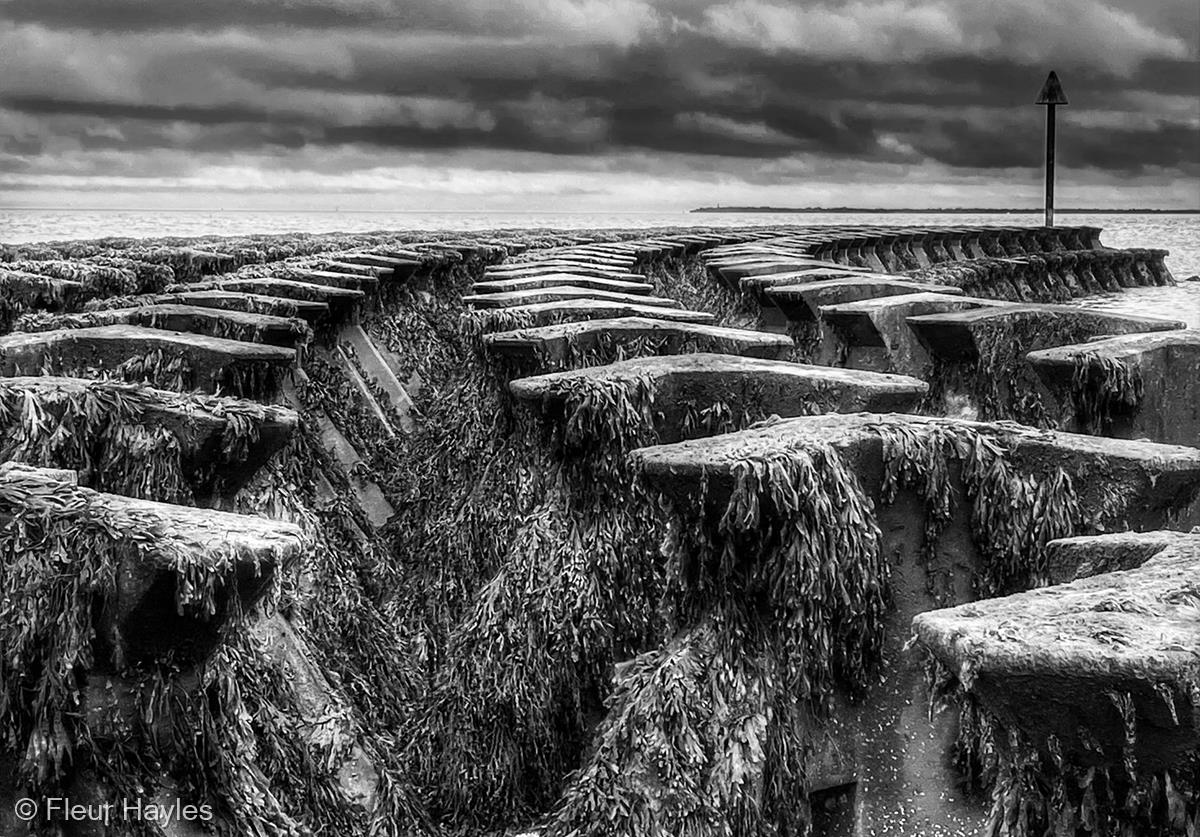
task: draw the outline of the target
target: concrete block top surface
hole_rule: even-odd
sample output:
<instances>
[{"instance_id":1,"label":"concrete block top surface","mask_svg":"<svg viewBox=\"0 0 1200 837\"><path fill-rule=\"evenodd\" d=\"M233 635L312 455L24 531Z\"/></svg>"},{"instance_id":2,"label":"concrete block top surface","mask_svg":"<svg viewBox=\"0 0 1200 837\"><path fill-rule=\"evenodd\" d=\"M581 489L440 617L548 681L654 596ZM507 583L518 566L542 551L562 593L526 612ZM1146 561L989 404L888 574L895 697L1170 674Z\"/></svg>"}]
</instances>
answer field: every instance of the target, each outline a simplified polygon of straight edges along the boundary
<instances>
[{"instance_id":1,"label":"concrete block top surface","mask_svg":"<svg viewBox=\"0 0 1200 837\"><path fill-rule=\"evenodd\" d=\"M1073 366L1076 358L1085 354L1094 354L1117 359L1134 359L1144 355L1169 350L1183 350L1192 353L1200 353L1200 329L1179 329L1119 335L1096 340L1085 343L1043 349L1029 353L1026 358L1033 364L1060 364Z\"/></svg>"},{"instance_id":2,"label":"concrete block top surface","mask_svg":"<svg viewBox=\"0 0 1200 837\"><path fill-rule=\"evenodd\" d=\"M329 270L315 269L291 269L287 275L279 278L289 278L317 284L356 289L361 289L365 286L372 287L379 285L378 277L374 275L344 273Z\"/></svg>"},{"instance_id":3,"label":"concrete block top surface","mask_svg":"<svg viewBox=\"0 0 1200 837\"><path fill-rule=\"evenodd\" d=\"M924 382L910 377L725 354L690 353L681 355L646 357L512 381L509 385L512 395L521 400L554 400L565 398L577 381L602 381L611 382L647 380L655 384L672 381L696 393L707 386L716 389L727 388L734 382L751 381L771 388L793 388L797 390L841 390L855 392L868 401L873 396L906 396L915 402L928 388Z\"/></svg>"},{"instance_id":4,"label":"concrete block top surface","mask_svg":"<svg viewBox=\"0 0 1200 837\"><path fill-rule=\"evenodd\" d=\"M858 345L886 345L890 338L905 336L893 332L897 329L907 330L907 325L901 321L911 316L948 311L1009 305L1002 301L934 292L921 292L912 294L878 297L824 306L820 310L822 319L842 329L843 333Z\"/></svg>"},{"instance_id":5,"label":"concrete block top surface","mask_svg":"<svg viewBox=\"0 0 1200 837\"><path fill-rule=\"evenodd\" d=\"M797 450L816 444L827 444L847 454L877 459L883 453L879 443L881 434L891 428L920 431L922 427L970 431L1005 444L1032 467L1048 468L1058 464L1103 466L1109 469L1124 468L1147 475L1165 492L1176 492L1181 484L1200 482L1200 450L1188 447L1040 430L1008 422L987 423L903 414L856 413L786 419L759 427L708 439L642 448L632 454L649 480L662 489L690 492L703 475L713 485L730 480L738 464L746 459Z\"/></svg>"},{"instance_id":6,"label":"concrete block top surface","mask_svg":"<svg viewBox=\"0 0 1200 837\"><path fill-rule=\"evenodd\" d=\"M989 710L1039 743L1055 734L1068 758L1096 761L1076 732L1083 728L1111 755L1133 745L1140 769L1167 769L1196 745L1198 730L1193 682L1200 662L1200 621L1197 617L1196 577L1200 566L1200 535L1170 537L1162 548L1137 568L1099 574L1067 583L921 614L913 620L913 630L921 645L958 676ZM1135 741L1127 740L1125 712L1136 727ZM1123 711L1115 701L1122 698L1129 702Z\"/></svg>"},{"instance_id":7,"label":"concrete block top surface","mask_svg":"<svg viewBox=\"0 0 1200 837\"><path fill-rule=\"evenodd\" d=\"M1195 534L1166 530L1158 530L1150 532L1122 532L1057 539L1047 544L1047 560L1050 578L1053 583L1060 584L1110 571L1132 569L1140 566L1156 554L1175 542L1195 538Z\"/></svg>"},{"instance_id":8,"label":"concrete block top surface","mask_svg":"<svg viewBox=\"0 0 1200 837\"><path fill-rule=\"evenodd\" d=\"M486 268L484 274L485 280L508 278L518 278L556 273L580 273L629 281L636 281L642 278L639 274L634 273L626 268L591 264L584 262L562 259L535 261L498 265Z\"/></svg>"},{"instance_id":9,"label":"concrete block top surface","mask_svg":"<svg viewBox=\"0 0 1200 837\"><path fill-rule=\"evenodd\" d=\"M178 552L205 563L225 562L231 557L268 561L278 564L297 556L310 545L308 538L298 526L274 519L157 502L98 492L77 486L69 486L51 473L15 463L2 463L0 467L0 499L11 508L56 515L71 505L73 511L101 518L110 524L114 533L147 532L162 540L141 544L148 555L160 554L172 566Z\"/></svg>"},{"instance_id":10,"label":"concrete block top surface","mask_svg":"<svg viewBox=\"0 0 1200 837\"><path fill-rule=\"evenodd\" d=\"M185 322L189 320L213 324L221 322L250 329L259 329L284 332L295 332L298 336L308 331L303 323L290 318L253 312L169 303L164 303L126 308L107 309L96 311L62 315L55 319L62 321L64 327L82 327L118 324L141 325L155 327L156 323L168 324Z\"/></svg>"},{"instance_id":11,"label":"concrete block top surface","mask_svg":"<svg viewBox=\"0 0 1200 837\"><path fill-rule=\"evenodd\" d=\"M1121 334L1180 330L1185 328L1185 323L1162 318L1121 314L1102 310L1071 306L1031 303L981 307L970 309L917 315L907 318L908 324L933 353L948 356L976 354L976 337L982 330L1004 322L1019 322L1063 320L1085 326L1094 334Z\"/></svg>"},{"instance_id":12,"label":"concrete block top surface","mask_svg":"<svg viewBox=\"0 0 1200 837\"><path fill-rule=\"evenodd\" d=\"M27 333L16 333L0 336L0 358L19 359L24 356L65 346L78 345L114 346L127 349L129 355L156 347L168 346L187 351L202 351L227 357L231 360L259 360L291 364L295 359L295 351L289 348L220 338L212 336L127 325L106 326Z\"/></svg>"},{"instance_id":13,"label":"concrete block top surface","mask_svg":"<svg viewBox=\"0 0 1200 837\"><path fill-rule=\"evenodd\" d=\"M1077 306L1035 303L1011 303L1006 305L925 315L909 320L916 326L943 324L959 324L969 326L985 321L1015 317L1060 316L1087 317L1098 320L1110 320L1115 324L1128 324L1132 326L1144 326L1141 331L1156 331L1185 328L1186 324L1179 321L1156 317L1123 314Z\"/></svg>"},{"instance_id":14,"label":"concrete block top surface","mask_svg":"<svg viewBox=\"0 0 1200 837\"><path fill-rule=\"evenodd\" d=\"M173 415L180 424L225 423L229 416L234 415L249 418L259 425L271 425L290 429L299 425L299 417L294 409L277 405L270 405L248 400L191 393L184 394L145 386L114 381L45 375L41 376L14 376L0 379L0 398L6 393L29 393L45 398L78 398L91 393L100 395L107 394L135 400L144 411Z\"/></svg>"},{"instance_id":15,"label":"concrete block top surface","mask_svg":"<svg viewBox=\"0 0 1200 837\"><path fill-rule=\"evenodd\" d=\"M768 357L780 357L794 346L793 341L784 335L743 329L736 329L704 324L677 322L639 317L622 317L570 322L490 334L483 337L487 349L501 354L516 353L523 354L534 349L552 350L574 343L593 343L604 339L629 341L644 338L668 338L705 345L721 345L723 351L729 352L740 346L745 353Z\"/></svg>"},{"instance_id":16,"label":"concrete block top surface","mask_svg":"<svg viewBox=\"0 0 1200 837\"><path fill-rule=\"evenodd\" d=\"M711 323L717 318L711 313L684 309L662 308L642 304L590 299L566 300L511 307L503 310L517 314L524 314L533 318L576 317L583 318L608 318L636 316L696 323Z\"/></svg>"},{"instance_id":17,"label":"concrete block top surface","mask_svg":"<svg viewBox=\"0 0 1200 837\"><path fill-rule=\"evenodd\" d=\"M365 298L365 293L359 289L337 287L271 277L233 277L223 279L174 285L167 289L168 294L206 290L244 290L288 298L311 299L326 301L340 301L357 302Z\"/></svg>"},{"instance_id":18,"label":"concrete block top surface","mask_svg":"<svg viewBox=\"0 0 1200 837\"><path fill-rule=\"evenodd\" d=\"M1003 676L1041 671L1060 676L1064 667L1091 669L1116 677L1122 674L1142 675L1152 668L1161 674L1188 675L1200 661L1200 620L1195 619L1194 574L1200 567L1200 535L1179 534L1162 543L1160 549L1139 568L1097 575L1072 582L920 614L914 620L914 629L923 642L955 669L966 663L974 670ZM1114 643L1111 630L1122 634L1127 641Z\"/></svg>"},{"instance_id":19,"label":"concrete block top surface","mask_svg":"<svg viewBox=\"0 0 1200 837\"><path fill-rule=\"evenodd\" d=\"M631 294L606 290L559 285L543 288L526 289L492 293L467 295L462 298L464 304L476 308L494 308L511 307L566 300L602 300L630 304L669 308L683 308L682 304L671 298Z\"/></svg>"},{"instance_id":20,"label":"concrete block top surface","mask_svg":"<svg viewBox=\"0 0 1200 837\"><path fill-rule=\"evenodd\" d=\"M648 294L654 289L650 283L613 279L566 272L560 272L513 279L486 280L475 283L472 287L472 291L478 294L507 292L550 287L567 286L581 288L591 288L629 294L641 295Z\"/></svg>"},{"instance_id":21,"label":"concrete block top surface","mask_svg":"<svg viewBox=\"0 0 1200 837\"><path fill-rule=\"evenodd\" d=\"M301 300L237 291L209 290L205 291L190 291L154 296L154 302L165 304L179 304L218 308L228 310L243 310L247 311L262 310L277 312L291 310L295 310L297 316L312 319L327 315L329 311L328 303L316 300Z\"/></svg>"},{"instance_id":22,"label":"concrete block top surface","mask_svg":"<svg viewBox=\"0 0 1200 837\"><path fill-rule=\"evenodd\" d=\"M764 290L764 294L776 304L789 318L801 320L819 318L821 306L831 305L868 298L924 292L955 294L956 289L938 285L891 278L848 277L826 281L771 287Z\"/></svg>"}]
</instances>

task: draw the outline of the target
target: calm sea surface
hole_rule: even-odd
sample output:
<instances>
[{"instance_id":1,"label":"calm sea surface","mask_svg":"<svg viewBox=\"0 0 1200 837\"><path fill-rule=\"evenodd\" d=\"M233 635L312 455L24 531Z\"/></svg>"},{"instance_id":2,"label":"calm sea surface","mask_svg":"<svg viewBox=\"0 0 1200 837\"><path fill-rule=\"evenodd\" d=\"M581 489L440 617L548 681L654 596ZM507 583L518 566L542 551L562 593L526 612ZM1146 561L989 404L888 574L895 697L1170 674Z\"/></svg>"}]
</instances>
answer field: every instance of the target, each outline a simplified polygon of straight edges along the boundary
<instances>
[{"instance_id":1,"label":"calm sea surface","mask_svg":"<svg viewBox=\"0 0 1200 837\"><path fill-rule=\"evenodd\" d=\"M695 214L680 212L543 213L488 212L479 213L361 212L145 211L101 211L41 209L0 209L0 242L8 243L121 236L140 237L265 233L403 230L473 231L520 228L578 229L695 226L719 227L796 224L904 224L965 226L970 225L1035 225L1041 223L1041 214L951 214L713 213ZM1200 282L1183 282L1189 276L1200 274L1200 215L1089 215L1059 214L1056 220L1062 225L1083 224L1103 228L1102 243L1115 247L1150 247L1170 250L1167 264L1181 283L1178 288L1148 288L1084 299L1077 302L1123 311L1180 318L1200 329Z\"/></svg>"}]
</instances>

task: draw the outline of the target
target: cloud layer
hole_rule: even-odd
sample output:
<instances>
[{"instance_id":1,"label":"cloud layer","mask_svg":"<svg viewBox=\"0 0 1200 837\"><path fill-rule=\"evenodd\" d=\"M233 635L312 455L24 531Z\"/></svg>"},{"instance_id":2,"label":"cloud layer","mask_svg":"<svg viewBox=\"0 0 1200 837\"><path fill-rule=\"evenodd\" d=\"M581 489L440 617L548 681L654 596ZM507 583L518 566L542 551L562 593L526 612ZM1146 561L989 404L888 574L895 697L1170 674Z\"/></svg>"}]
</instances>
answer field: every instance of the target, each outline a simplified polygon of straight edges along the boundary
<instances>
[{"instance_id":1,"label":"cloud layer","mask_svg":"<svg viewBox=\"0 0 1200 837\"><path fill-rule=\"evenodd\" d=\"M0 0L0 53L5 57L0 113L0 202L39 203L39 195L79 193L114 201L139 193L173 190L182 195L229 191L249 200L285 192L317 208L328 195L374 195L373 202L426 200L442 208L510 207L524 201L550 208L670 208L702 202L987 205L1036 202L1043 110L1031 104L1047 69L1057 68L1072 103L1059 116L1062 201L1193 206L1200 204L1200 74L1196 73L1200 31L1192 1L978 0L848 0L817 3L608 0L511 0L464 4L419 0L90 0Z\"/></svg>"}]
</instances>

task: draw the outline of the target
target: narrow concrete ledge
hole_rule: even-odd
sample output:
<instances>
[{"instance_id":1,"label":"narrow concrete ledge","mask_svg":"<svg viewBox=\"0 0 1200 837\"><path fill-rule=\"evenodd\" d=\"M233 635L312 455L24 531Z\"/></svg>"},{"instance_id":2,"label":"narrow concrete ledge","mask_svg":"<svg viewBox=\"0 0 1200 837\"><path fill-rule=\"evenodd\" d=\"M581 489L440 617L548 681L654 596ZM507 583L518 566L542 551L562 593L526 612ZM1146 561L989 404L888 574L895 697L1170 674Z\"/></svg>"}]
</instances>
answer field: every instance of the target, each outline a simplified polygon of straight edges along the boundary
<instances>
[{"instance_id":1,"label":"narrow concrete ledge","mask_svg":"<svg viewBox=\"0 0 1200 837\"><path fill-rule=\"evenodd\" d=\"M1184 329L1145 333L1136 333L1031 352L1026 358L1063 409L1074 416L1068 429L1131 438L1147 437L1159 441L1200 446L1200 330Z\"/></svg>"},{"instance_id":2,"label":"narrow concrete ledge","mask_svg":"<svg viewBox=\"0 0 1200 837\"><path fill-rule=\"evenodd\" d=\"M927 384L912 378L724 354L700 353L636 358L610 364L512 381L508 386L515 398L557 408L582 385L594 382L635 386L647 382L653 391L656 424L664 442L685 438L687 413L725 404L735 413L744 411L752 415L802 416L828 412L901 411L913 409L926 392Z\"/></svg>"},{"instance_id":3,"label":"narrow concrete ledge","mask_svg":"<svg viewBox=\"0 0 1200 837\"><path fill-rule=\"evenodd\" d=\"M314 652L281 614L275 614L268 618L260 619L251 629L264 644L268 655L291 684L301 725L300 735L312 738L330 735L329 728L334 727L334 735L350 743L348 747L338 749L332 754L336 760L330 767L345 798L362 810L370 812L378 796L380 781L379 769L361 746L362 732L355 722L352 706L341 692L333 687L320 666L316 664Z\"/></svg>"},{"instance_id":4,"label":"narrow concrete ledge","mask_svg":"<svg viewBox=\"0 0 1200 837\"><path fill-rule=\"evenodd\" d=\"M899 374L922 375L930 361L929 354L907 322L908 318L921 315L1008 305L999 301L941 293L925 292L875 298L821 307L821 318L834 329L847 349L845 363L846 367L894 371Z\"/></svg>"},{"instance_id":5,"label":"narrow concrete ledge","mask_svg":"<svg viewBox=\"0 0 1200 837\"><path fill-rule=\"evenodd\" d=\"M176 393L133 384L52 376L0 378L0 405L6 405L14 420L19 417L26 398L31 398L52 417L68 412L85 412L89 401L110 407L104 416L118 423L129 423L167 430L178 440L183 468L201 494L207 492L215 481L225 495L233 495L263 465L286 444L300 422L296 412L288 408L235 399ZM251 427L242 447L232 457L227 450L227 432L242 432L246 423ZM96 474L82 474L84 484L95 485ZM18 433L17 427L9 426L10 434Z\"/></svg>"},{"instance_id":6,"label":"narrow concrete ledge","mask_svg":"<svg viewBox=\"0 0 1200 837\"><path fill-rule=\"evenodd\" d=\"M375 482L360 475L358 466L365 463L360 454L323 411L315 411L315 418L322 444L337 461L347 478L357 503L371 525L377 528L385 526L395 513L395 509L387 499L382 490Z\"/></svg>"},{"instance_id":7,"label":"narrow concrete ledge","mask_svg":"<svg viewBox=\"0 0 1200 837\"><path fill-rule=\"evenodd\" d=\"M1178 531L1159 530L1148 532L1124 532L1073 537L1051 541L1047 546L1047 559L1051 584L1061 584L1113 571L1135 569L1169 546L1195 539L1197 535Z\"/></svg>"},{"instance_id":8,"label":"narrow concrete ledge","mask_svg":"<svg viewBox=\"0 0 1200 837\"><path fill-rule=\"evenodd\" d=\"M1021 730L1039 745L1056 735L1063 757L1073 765L1120 764L1129 750L1141 771L1154 772L1175 767L1200 743L1194 680L1200 643L1200 620L1196 619L1195 581L1200 565L1200 535L1174 539L1137 569L1106 573L1065 584L919 615L912 624L919 643L952 671L964 672L967 687L1005 726ZM1129 698L1131 718L1124 718L1113 697ZM1090 750L1081 731L1103 751ZM1128 735L1126 723L1132 723L1134 736Z\"/></svg>"},{"instance_id":9,"label":"narrow concrete ledge","mask_svg":"<svg viewBox=\"0 0 1200 837\"><path fill-rule=\"evenodd\" d=\"M769 288L763 293L793 322L819 321L821 307L872 298L925 292L961 294L961 291L941 286L892 278L844 278L799 285L788 285Z\"/></svg>"},{"instance_id":10,"label":"narrow concrete ledge","mask_svg":"<svg viewBox=\"0 0 1200 837\"><path fill-rule=\"evenodd\" d=\"M568 300L481 311L480 315L495 313L509 315L530 327L573 321L630 317L640 317L703 324L712 323L716 318L711 313L680 309L655 307L648 305L597 300Z\"/></svg>"},{"instance_id":11,"label":"narrow concrete ledge","mask_svg":"<svg viewBox=\"0 0 1200 837\"><path fill-rule=\"evenodd\" d=\"M733 262L722 265L710 265L710 272L715 272L730 286L735 288L747 278L763 275L802 271L810 269L823 269L838 270L855 273L866 272L864 268L847 266L824 260L808 258L766 258L754 260Z\"/></svg>"},{"instance_id":12,"label":"narrow concrete ledge","mask_svg":"<svg viewBox=\"0 0 1200 837\"><path fill-rule=\"evenodd\" d=\"M1033 303L1029 304L987 307L908 317L908 323L931 354L950 359L969 359L977 356L979 335L988 330L1020 323L1024 327L1042 320L1048 328L1054 321L1068 320L1092 335L1166 331L1185 328L1185 323L1159 318L1116 314L1100 310L1070 306Z\"/></svg>"},{"instance_id":13,"label":"narrow concrete ledge","mask_svg":"<svg viewBox=\"0 0 1200 837\"><path fill-rule=\"evenodd\" d=\"M420 261L416 259L407 259L380 255L373 253L341 253L336 255L337 259L345 263L381 268L390 272L382 275L396 279L406 278L417 271L421 265Z\"/></svg>"},{"instance_id":14,"label":"narrow concrete ledge","mask_svg":"<svg viewBox=\"0 0 1200 837\"><path fill-rule=\"evenodd\" d=\"M777 273L760 274L743 278L738 285L741 291L748 294L762 306L774 306L774 302L766 293L773 288L845 279L869 279L887 281L907 281L905 277L874 273L858 268L834 266L830 267L816 267Z\"/></svg>"},{"instance_id":15,"label":"narrow concrete ledge","mask_svg":"<svg viewBox=\"0 0 1200 837\"><path fill-rule=\"evenodd\" d=\"M616 280L563 272L514 279L476 282L472 287L472 292L478 294L503 293L566 286L578 288L584 288L636 295L649 295L654 288L650 283Z\"/></svg>"},{"instance_id":16,"label":"narrow concrete ledge","mask_svg":"<svg viewBox=\"0 0 1200 837\"><path fill-rule=\"evenodd\" d=\"M412 416L415 409L413 402L406 389L400 382L374 342L359 324L345 326L339 333L337 342L349 344L364 374L379 388L398 418L402 431L411 432L414 427Z\"/></svg>"},{"instance_id":17,"label":"narrow concrete ledge","mask_svg":"<svg viewBox=\"0 0 1200 837\"><path fill-rule=\"evenodd\" d=\"M0 264L0 297L6 301L6 311L0 311L0 329L10 328L11 319L23 313L38 310L58 310L75 307L76 303L85 296L85 286L79 282L7 269Z\"/></svg>"},{"instance_id":18,"label":"narrow concrete ledge","mask_svg":"<svg viewBox=\"0 0 1200 837\"><path fill-rule=\"evenodd\" d=\"M93 370L100 374L128 372L136 376L140 371L120 367L127 362L137 363L152 356L160 356L148 367L167 366L178 360L184 368L177 370L185 389L197 388L210 393L223 386L238 395L270 396L277 388L270 382L271 374L259 382L257 373L249 376L255 380L238 383L242 372L252 373L261 368L281 374L295 365L296 353L293 349L135 326L115 325L102 327L13 334L0 337L0 376L11 377L40 372L75 374ZM247 388L259 389L260 384L264 392L247 392Z\"/></svg>"},{"instance_id":19,"label":"narrow concrete ledge","mask_svg":"<svg viewBox=\"0 0 1200 837\"><path fill-rule=\"evenodd\" d=\"M340 320L351 317L366 298L363 291L270 277L254 278L231 278L172 286L167 289L167 293L183 293L201 291L243 292L297 300L321 302L327 304L333 317Z\"/></svg>"},{"instance_id":20,"label":"narrow concrete ledge","mask_svg":"<svg viewBox=\"0 0 1200 837\"><path fill-rule=\"evenodd\" d=\"M117 582L99 613L103 614L98 630L100 640L114 647L113 658L131 662L162 658L169 653L175 663L200 662L221 641L223 624L238 611L249 609L270 588L272 576L312 546L298 526L270 519L134 499L74 486L36 468L6 462L0 466L0 503L4 516L22 516L41 525L68 517L94 533L104 532L122 556L116 570Z\"/></svg>"},{"instance_id":21,"label":"narrow concrete ledge","mask_svg":"<svg viewBox=\"0 0 1200 837\"><path fill-rule=\"evenodd\" d=\"M157 295L148 299L153 304L176 304L227 310L266 314L279 317L300 317L311 325L329 317L330 309L326 302L320 301L278 297L237 291L206 290Z\"/></svg>"},{"instance_id":22,"label":"narrow concrete ledge","mask_svg":"<svg viewBox=\"0 0 1200 837\"><path fill-rule=\"evenodd\" d=\"M548 253L543 257L527 256L527 261L535 262L544 261L573 263L585 266L607 269L626 270L631 268L635 263L635 259L619 256L598 254L581 248L570 248L566 250Z\"/></svg>"},{"instance_id":23,"label":"narrow concrete ledge","mask_svg":"<svg viewBox=\"0 0 1200 837\"><path fill-rule=\"evenodd\" d=\"M540 303L573 300L600 300L628 304L651 306L662 308L682 308L681 304L673 299L662 297L630 294L601 290L563 286L485 294L466 295L462 299L463 303L470 307L479 309L492 308L507 308L531 305Z\"/></svg>"},{"instance_id":24,"label":"narrow concrete ledge","mask_svg":"<svg viewBox=\"0 0 1200 837\"><path fill-rule=\"evenodd\" d=\"M486 268L484 275L485 281L493 281L535 277L553 274L565 273L626 281L641 281L643 277L628 270L617 268L603 268L585 263L558 259L553 261L512 263Z\"/></svg>"},{"instance_id":25,"label":"narrow concrete ledge","mask_svg":"<svg viewBox=\"0 0 1200 837\"><path fill-rule=\"evenodd\" d=\"M305 344L312 338L312 331L303 320L232 310L173 304L155 304L129 308L110 309L72 314L57 315L46 319L38 330L73 329L121 325L128 325L190 333L294 348Z\"/></svg>"},{"instance_id":26,"label":"narrow concrete ledge","mask_svg":"<svg viewBox=\"0 0 1200 837\"><path fill-rule=\"evenodd\" d=\"M280 277L309 283L333 287L366 291L373 291L378 289L380 279L374 275L355 274L319 269L304 269L292 268L286 270L286 274Z\"/></svg>"},{"instance_id":27,"label":"narrow concrete ledge","mask_svg":"<svg viewBox=\"0 0 1200 837\"><path fill-rule=\"evenodd\" d=\"M758 331L733 329L709 325L671 322L641 317L626 317L575 322L489 334L483 338L488 356L514 361L524 367L534 365L536 371L549 371L572 367L574 359L606 348L617 354L647 351L655 355L664 355L703 351L769 359L781 359L793 348L793 342L785 336Z\"/></svg>"}]
</instances>

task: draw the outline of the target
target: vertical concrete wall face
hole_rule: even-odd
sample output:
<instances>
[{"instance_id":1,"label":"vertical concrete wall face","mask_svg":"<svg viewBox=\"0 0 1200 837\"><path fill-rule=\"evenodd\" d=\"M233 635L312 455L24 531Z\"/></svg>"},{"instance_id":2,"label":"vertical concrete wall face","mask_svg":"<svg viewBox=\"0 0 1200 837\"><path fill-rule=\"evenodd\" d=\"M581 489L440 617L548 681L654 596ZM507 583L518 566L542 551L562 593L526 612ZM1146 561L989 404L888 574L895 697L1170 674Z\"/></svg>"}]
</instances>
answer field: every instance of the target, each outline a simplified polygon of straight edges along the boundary
<instances>
[{"instance_id":1,"label":"vertical concrete wall face","mask_svg":"<svg viewBox=\"0 0 1200 837\"><path fill-rule=\"evenodd\" d=\"M0 414L0 600L35 604L0 610L0 728L0 799L66 793L101 803L132 793L211 806L219 826L234 834L501 833L647 835L1048 833L1101 827L1111 833L1186 833L1197 828L1194 660L1181 650L1200 645L1188 591L1199 557L1185 530L1200 522L1200 357L1195 333L1176 322L1061 305L1078 295L1173 283L1159 250L1104 248L1096 228L781 227L748 229L329 236L204 243L215 251L150 244L0 250ZM929 682L952 709L928 719ZM19 833L5 805L0 830Z\"/></svg>"}]
</instances>

